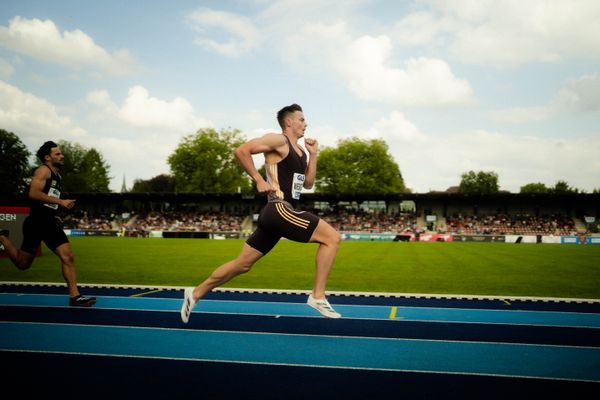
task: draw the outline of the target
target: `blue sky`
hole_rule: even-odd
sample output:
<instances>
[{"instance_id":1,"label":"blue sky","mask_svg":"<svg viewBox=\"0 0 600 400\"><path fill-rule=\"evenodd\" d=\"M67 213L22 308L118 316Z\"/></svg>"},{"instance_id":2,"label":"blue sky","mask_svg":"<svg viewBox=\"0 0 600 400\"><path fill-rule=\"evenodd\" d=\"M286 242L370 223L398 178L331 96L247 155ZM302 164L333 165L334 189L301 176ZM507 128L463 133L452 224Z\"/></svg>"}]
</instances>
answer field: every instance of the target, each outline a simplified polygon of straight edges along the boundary
<instances>
[{"instance_id":1,"label":"blue sky","mask_svg":"<svg viewBox=\"0 0 600 400\"><path fill-rule=\"evenodd\" d=\"M134 179L147 179L170 170L166 160L184 137L204 127L240 129L247 139L279 130L274 115L284 104L302 104L309 126L306 136L316 138L322 146L333 146L342 138L385 139L408 187L419 194L459 184L461 172L486 170L498 173L501 190L516 192L525 184L538 181L552 187L559 179L587 192L600 188L600 23L600 3L596 0L425 0L421 1L367 0L126 1L56 1L4 0L0 9L0 128L16 133L33 153L45 140L67 140L98 149L111 167L111 189L119 192L124 176L130 188Z\"/></svg>"}]
</instances>

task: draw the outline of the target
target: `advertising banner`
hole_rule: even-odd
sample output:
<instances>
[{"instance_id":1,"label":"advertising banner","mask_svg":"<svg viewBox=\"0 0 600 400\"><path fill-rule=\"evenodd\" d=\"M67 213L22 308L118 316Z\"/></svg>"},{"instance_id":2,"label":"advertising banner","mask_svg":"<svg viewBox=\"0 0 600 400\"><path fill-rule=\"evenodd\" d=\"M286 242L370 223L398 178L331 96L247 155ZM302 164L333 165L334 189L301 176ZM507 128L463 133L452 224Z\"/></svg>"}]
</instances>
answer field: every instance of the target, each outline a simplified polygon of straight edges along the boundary
<instances>
[{"instance_id":1,"label":"advertising banner","mask_svg":"<svg viewBox=\"0 0 600 400\"><path fill-rule=\"evenodd\" d=\"M342 232L341 237L342 235L342 240L351 240L374 241L393 241L396 237L396 233L353 233L345 232L347 233Z\"/></svg>"},{"instance_id":2,"label":"advertising banner","mask_svg":"<svg viewBox=\"0 0 600 400\"><path fill-rule=\"evenodd\" d=\"M71 237L80 236L118 236L120 231L112 230L93 230L71 229L65 229L64 231L67 236L73 236Z\"/></svg>"},{"instance_id":3,"label":"advertising banner","mask_svg":"<svg viewBox=\"0 0 600 400\"><path fill-rule=\"evenodd\" d=\"M542 239L542 243L560 244L561 242L561 237L559 236L543 236Z\"/></svg>"},{"instance_id":4,"label":"advertising banner","mask_svg":"<svg viewBox=\"0 0 600 400\"><path fill-rule=\"evenodd\" d=\"M587 237L587 244L596 244L600 245L600 236L591 236Z\"/></svg>"},{"instance_id":5,"label":"advertising banner","mask_svg":"<svg viewBox=\"0 0 600 400\"><path fill-rule=\"evenodd\" d=\"M453 235L454 241L465 242L505 242L505 236L501 235Z\"/></svg>"},{"instance_id":6,"label":"advertising banner","mask_svg":"<svg viewBox=\"0 0 600 400\"><path fill-rule=\"evenodd\" d=\"M577 236L562 236L561 239L561 244L579 244L580 242L579 237Z\"/></svg>"},{"instance_id":7,"label":"advertising banner","mask_svg":"<svg viewBox=\"0 0 600 400\"><path fill-rule=\"evenodd\" d=\"M504 240L508 243L537 243L541 241L541 237L539 241L537 235L506 235Z\"/></svg>"},{"instance_id":8,"label":"advertising banner","mask_svg":"<svg viewBox=\"0 0 600 400\"><path fill-rule=\"evenodd\" d=\"M0 228L9 230L9 237L18 249L20 247L22 240L22 226L24 221L29 214L30 210L28 207L20 207L0 206ZM6 253L0 253L0 257L7 257ZM37 249L37 255L41 254L41 249Z\"/></svg>"}]
</instances>

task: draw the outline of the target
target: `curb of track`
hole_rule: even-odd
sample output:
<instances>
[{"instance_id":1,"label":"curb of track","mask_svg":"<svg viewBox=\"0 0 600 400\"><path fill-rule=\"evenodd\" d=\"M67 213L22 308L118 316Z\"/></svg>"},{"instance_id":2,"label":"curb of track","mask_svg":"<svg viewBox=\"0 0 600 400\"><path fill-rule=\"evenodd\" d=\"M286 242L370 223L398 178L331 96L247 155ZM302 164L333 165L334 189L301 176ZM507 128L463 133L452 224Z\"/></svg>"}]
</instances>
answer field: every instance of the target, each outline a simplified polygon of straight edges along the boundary
<instances>
[{"instance_id":1,"label":"curb of track","mask_svg":"<svg viewBox=\"0 0 600 400\"><path fill-rule=\"evenodd\" d=\"M358 297L376 297L399 298L447 299L466 300L517 301L546 302L561 303L561 302L570 303L600 304L600 299L576 298L543 297L529 296L512 296L460 294L441 294L407 293L365 292L343 291L327 291L328 295ZM268 289L264 288L231 288L221 287L214 290L215 292L244 293L284 294L297 295L309 295L311 290ZM138 285L106 284L90 284L80 283L79 287L96 288L137 289L152 290L183 290L185 286ZM52 282L30 282L8 281L0 281L0 287L4 285L25 286L64 286L64 283Z\"/></svg>"}]
</instances>

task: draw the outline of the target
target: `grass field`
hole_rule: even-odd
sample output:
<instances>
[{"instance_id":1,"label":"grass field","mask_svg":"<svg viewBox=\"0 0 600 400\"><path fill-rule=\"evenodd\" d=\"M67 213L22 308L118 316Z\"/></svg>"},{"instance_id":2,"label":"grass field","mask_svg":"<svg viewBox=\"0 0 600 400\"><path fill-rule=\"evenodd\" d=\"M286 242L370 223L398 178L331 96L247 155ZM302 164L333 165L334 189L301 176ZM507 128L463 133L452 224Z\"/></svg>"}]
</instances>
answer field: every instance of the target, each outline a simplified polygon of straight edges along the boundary
<instances>
[{"instance_id":1,"label":"grass field","mask_svg":"<svg viewBox=\"0 0 600 400\"><path fill-rule=\"evenodd\" d=\"M460 294L586 298L600 299L600 246L576 245L478 243L342 242L327 290L408 293ZM148 239L93 237L81 238L75 237L70 239L75 254L79 283L123 284L173 286L193 286L210 274L215 267L237 255L244 241L238 240L171 239ZM312 288L316 244L300 244L283 240L279 243L271 253L256 264L251 272L235 279L225 286L243 288L306 289ZM63 282L58 260L45 246L42 254L28 271L19 271L6 259L0 259L0 281Z\"/></svg>"}]
</instances>

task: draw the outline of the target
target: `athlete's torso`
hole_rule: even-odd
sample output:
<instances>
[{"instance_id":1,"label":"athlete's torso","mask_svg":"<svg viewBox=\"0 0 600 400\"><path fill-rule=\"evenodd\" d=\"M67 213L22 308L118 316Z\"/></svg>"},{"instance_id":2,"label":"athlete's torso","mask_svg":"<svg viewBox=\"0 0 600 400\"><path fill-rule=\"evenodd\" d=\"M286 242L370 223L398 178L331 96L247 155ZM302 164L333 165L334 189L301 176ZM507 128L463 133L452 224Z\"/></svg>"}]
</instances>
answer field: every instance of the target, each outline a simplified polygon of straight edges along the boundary
<instances>
[{"instance_id":1,"label":"athlete's torso","mask_svg":"<svg viewBox=\"0 0 600 400\"><path fill-rule=\"evenodd\" d=\"M304 183L305 173L307 166L307 155L301 148L302 156L298 155L285 134L288 147L288 152L287 156L277 163L273 164L265 163L267 180L276 190L269 194L269 201L284 200L295 206L299 199Z\"/></svg>"},{"instance_id":2,"label":"athlete's torso","mask_svg":"<svg viewBox=\"0 0 600 400\"><path fill-rule=\"evenodd\" d=\"M41 168L47 167L50 171L50 177L46 181L43 190L44 193L51 197L60 198L62 189L61 184L61 179L59 174L54 172L51 168L44 164ZM58 208L58 204L45 203L38 201L32 201L30 215L37 217L54 217Z\"/></svg>"}]
</instances>

